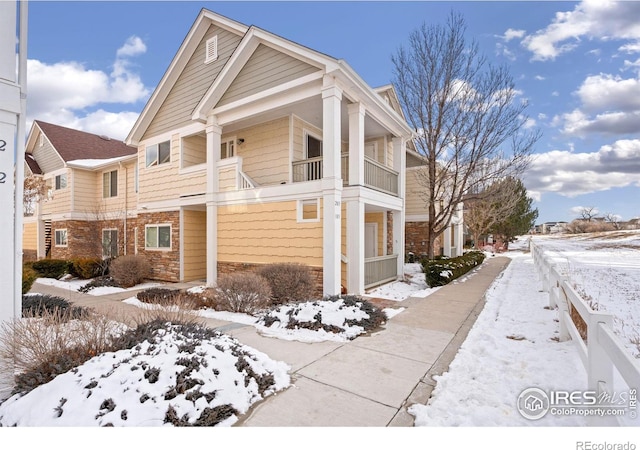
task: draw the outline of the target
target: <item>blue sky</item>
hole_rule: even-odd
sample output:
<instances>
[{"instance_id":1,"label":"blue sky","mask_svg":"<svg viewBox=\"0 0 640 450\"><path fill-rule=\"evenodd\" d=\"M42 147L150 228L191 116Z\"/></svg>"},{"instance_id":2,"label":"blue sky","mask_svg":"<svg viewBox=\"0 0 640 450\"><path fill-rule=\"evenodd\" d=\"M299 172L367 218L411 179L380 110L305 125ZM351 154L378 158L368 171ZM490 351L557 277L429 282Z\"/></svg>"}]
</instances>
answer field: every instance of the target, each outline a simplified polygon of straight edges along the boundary
<instances>
[{"instance_id":1,"label":"blue sky","mask_svg":"<svg viewBox=\"0 0 640 450\"><path fill-rule=\"evenodd\" d=\"M580 207L595 207L603 214L616 214L625 220L640 217L640 2L612 2L605 0L586 0L579 2L476 1L344 2L227 2L163 1L83 2L29 1L28 83L28 125L36 119L124 139L167 68L202 7L249 25L254 25L347 62L374 88L391 82L393 69L390 57L406 42L411 31L423 24L443 24L451 11L461 12L468 25L468 38L477 40L482 51L492 63L508 65L520 97L527 100L531 127L538 127L544 135L535 148L536 157L524 179L540 213L538 222L574 219Z\"/></svg>"}]
</instances>

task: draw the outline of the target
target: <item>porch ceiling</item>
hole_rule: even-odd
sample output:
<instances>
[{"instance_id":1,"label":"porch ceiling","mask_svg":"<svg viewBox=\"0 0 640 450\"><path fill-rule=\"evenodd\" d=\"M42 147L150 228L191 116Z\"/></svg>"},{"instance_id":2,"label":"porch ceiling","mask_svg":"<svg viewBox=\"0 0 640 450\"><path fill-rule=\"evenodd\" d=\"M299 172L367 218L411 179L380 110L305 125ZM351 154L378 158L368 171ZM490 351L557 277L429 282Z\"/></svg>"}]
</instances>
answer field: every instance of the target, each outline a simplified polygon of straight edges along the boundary
<instances>
[{"instance_id":1,"label":"porch ceiling","mask_svg":"<svg viewBox=\"0 0 640 450\"><path fill-rule=\"evenodd\" d=\"M277 108L231 123L223 124L224 133L230 133L262 123L293 114L316 127L322 129L322 100L320 95L299 102L287 104ZM377 122L365 114L365 139L368 139L389 134L387 130ZM344 142L348 141L349 129L348 125L349 121L346 101L342 101L341 110L341 138Z\"/></svg>"}]
</instances>

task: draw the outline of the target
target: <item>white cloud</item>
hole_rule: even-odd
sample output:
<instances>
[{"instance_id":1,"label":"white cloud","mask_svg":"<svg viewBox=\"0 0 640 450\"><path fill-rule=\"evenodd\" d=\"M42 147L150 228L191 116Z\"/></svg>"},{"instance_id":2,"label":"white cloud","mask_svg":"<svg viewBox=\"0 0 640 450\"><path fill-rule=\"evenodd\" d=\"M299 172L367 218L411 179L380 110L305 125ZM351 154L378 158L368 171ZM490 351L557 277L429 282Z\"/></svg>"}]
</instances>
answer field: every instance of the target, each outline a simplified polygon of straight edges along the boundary
<instances>
[{"instance_id":1,"label":"white cloud","mask_svg":"<svg viewBox=\"0 0 640 450\"><path fill-rule=\"evenodd\" d=\"M538 75L537 75L533 78L535 78L535 80L541 81L546 79L546 77Z\"/></svg>"},{"instance_id":2,"label":"white cloud","mask_svg":"<svg viewBox=\"0 0 640 450\"><path fill-rule=\"evenodd\" d=\"M523 125L524 130L525 129L529 129L532 128L536 126L536 120L532 118L527 118L527 119Z\"/></svg>"},{"instance_id":3,"label":"white cloud","mask_svg":"<svg viewBox=\"0 0 640 450\"><path fill-rule=\"evenodd\" d=\"M505 32L501 38L502 39L506 42L508 42L513 39L520 39L524 37L526 32L524 31L526 30L519 30L508 28Z\"/></svg>"},{"instance_id":4,"label":"white cloud","mask_svg":"<svg viewBox=\"0 0 640 450\"><path fill-rule=\"evenodd\" d=\"M640 138L631 140L619 140L611 145L605 145L595 152L585 152L579 153L563 150L556 150L542 154L535 155L531 165L524 178L527 189L541 195L546 192L553 192L568 197L608 190L615 187L623 187L631 185L640 186Z\"/></svg>"},{"instance_id":5,"label":"white cloud","mask_svg":"<svg viewBox=\"0 0 640 450\"><path fill-rule=\"evenodd\" d=\"M551 95L556 97L560 95L558 91L553 91L551 94Z\"/></svg>"},{"instance_id":6,"label":"white cloud","mask_svg":"<svg viewBox=\"0 0 640 450\"><path fill-rule=\"evenodd\" d=\"M554 120L555 126L563 122L563 133L584 137L588 134L597 133L607 135L623 135L636 133L640 132L640 111L628 112L609 112L595 115L591 117L577 109L569 113L566 113Z\"/></svg>"},{"instance_id":7,"label":"white cloud","mask_svg":"<svg viewBox=\"0 0 640 450\"><path fill-rule=\"evenodd\" d=\"M621 77L608 74L601 74L587 77L578 90L577 94L581 101L584 107L588 111L613 110L624 111L634 111L640 109L640 79L637 78L623 79Z\"/></svg>"},{"instance_id":8,"label":"white cloud","mask_svg":"<svg viewBox=\"0 0 640 450\"><path fill-rule=\"evenodd\" d=\"M595 38L603 40L622 39L637 41L640 37L640 23L637 19L640 15L640 2L618 2L611 0L584 0L571 11L563 12L557 12L554 19L546 28L524 38L521 43L533 54L532 60L552 60L562 54L572 50L578 46L582 38Z\"/></svg>"},{"instance_id":9,"label":"white cloud","mask_svg":"<svg viewBox=\"0 0 640 450\"><path fill-rule=\"evenodd\" d=\"M124 45L117 50L116 55L118 58L127 57L137 56L146 52L147 48L142 39L136 36L132 36L127 39Z\"/></svg>"},{"instance_id":10,"label":"white cloud","mask_svg":"<svg viewBox=\"0 0 640 450\"><path fill-rule=\"evenodd\" d=\"M118 51L111 73L88 68L83 63L72 61L64 61L50 64L35 60L28 60L27 65L29 89L27 106L29 121L36 119L74 128L109 135L115 138L125 137L135 121L137 114L132 112L108 113L99 106L110 104L134 104L147 98L150 91L144 85L139 75L131 70L129 57L137 55L147 50L140 38L131 37Z\"/></svg>"}]
</instances>

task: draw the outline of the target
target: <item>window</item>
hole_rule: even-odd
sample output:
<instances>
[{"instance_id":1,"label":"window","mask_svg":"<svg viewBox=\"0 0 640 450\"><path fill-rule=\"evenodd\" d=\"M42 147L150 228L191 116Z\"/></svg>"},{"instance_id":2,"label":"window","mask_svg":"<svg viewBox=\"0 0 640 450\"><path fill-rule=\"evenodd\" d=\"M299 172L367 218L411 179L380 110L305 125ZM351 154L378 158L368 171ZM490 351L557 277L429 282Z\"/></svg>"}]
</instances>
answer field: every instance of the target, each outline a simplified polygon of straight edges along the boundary
<instances>
[{"instance_id":1,"label":"window","mask_svg":"<svg viewBox=\"0 0 640 450\"><path fill-rule=\"evenodd\" d=\"M118 233L117 229L104 229L102 232L102 254L103 258L112 258L118 256Z\"/></svg>"},{"instance_id":2,"label":"window","mask_svg":"<svg viewBox=\"0 0 640 450\"><path fill-rule=\"evenodd\" d=\"M171 249L171 225L148 225L145 229L145 248L150 249Z\"/></svg>"},{"instance_id":3,"label":"window","mask_svg":"<svg viewBox=\"0 0 640 450\"><path fill-rule=\"evenodd\" d=\"M67 175L65 174L60 174L62 175L57 175L55 178L55 189L58 190L63 189L67 187Z\"/></svg>"},{"instance_id":4,"label":"window","mask_svg":"<svg viewBox=\"0 0 640 450\"><path fill-rule=\"evenodd\" d=\"M319 221L320 217L319 210L319 199L310 199L308 200L300 200L298 203L298 222L315 222Z\"/></svg>"},{"instance_id":5,"label":"window","mask_svg":"<svg viewBox=\"0 0 640 450\"><path fill-rule=\"evenodd\" d=\"M112 171L103 173L103 198L117 197L118 172L119 171L116 170Z\"/></svg>"},{"instance_id":6,"label":"window","mask_svg":"<svg viewBox=\"0 0 640 450\"><path fill-rule=\"evenodd\" d=\"M55 246L67 247L67 230L65 229L59 229L55 230Z\"/></svg>"},{"instance_id":7,"label":"window","mask_svg":"<svg viewBox=\"0 0 640 450\"><path fill-rule=\"evenodd\" d=\"M146 149L146 167L154 166L170 162L170 141L166 141L160 143L149 146Z\"/></svg>"},{"instance_id":8,"label":"window","mask_svg":"<svg viewBox=\"0 0 640 450\"><path fill-rule=\"evenodd\" d=\"M377 143L373 142L374 143L369 143L365 144L365 156L375 161L378 161L378 150Z\"/></svg>"},{"instance_id":9,"label":"window","mask_svg":"<svg viewBox=\"0 0 640 450\"><path fill-rule=\"evenodd\" d=\"M306 153L307 159L315 158L322 156L322 141L315 137L310 134L306 134Z\"/></svg>"},{"instance_id":10,"label":"window","mask_svg":"<svg viewBox=\"0 0 640 450\"><path fill-rule=\"evenodd\" d=\"M205 64L207 64L217 60L218 56L218 39L217 35L216 35L206 41L205 60Z\"/></svg>"},{"instance_id":11,"label":"window","mask_svg":"<svg viewBox=\"0 0 640 450\"><path fill-rule=\"evenodd\" d=\"M229 158L235 156L235 138L233 138L221 143L221 148L220 159L224 159Z\"/></svg>"}]
</instances>

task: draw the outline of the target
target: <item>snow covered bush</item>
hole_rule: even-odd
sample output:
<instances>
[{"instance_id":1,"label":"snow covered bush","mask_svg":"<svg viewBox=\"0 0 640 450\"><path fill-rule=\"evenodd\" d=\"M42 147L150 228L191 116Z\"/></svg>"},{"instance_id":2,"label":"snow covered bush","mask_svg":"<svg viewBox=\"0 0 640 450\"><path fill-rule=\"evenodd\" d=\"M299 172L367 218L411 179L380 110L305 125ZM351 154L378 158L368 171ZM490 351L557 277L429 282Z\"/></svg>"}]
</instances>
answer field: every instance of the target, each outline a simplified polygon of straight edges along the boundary
<instances>
[{"instance_id":1,"label":"snow covered bush","mask_svg":"<svg viewBox=\"0 0 640 450\"><path fill-rule=\"evenodd\" d=\"M218 281L216 292L216 302L218 307L226 311L252 314L267 308L271 302L271 289L267 280L259 275L252 273L233 273L221 276Z\"/></svg>"},{"instance_id":2,"label":"snow covered bush","mask_svg":"<svg viewBox=\"0 0 640 450\"><path fill-rule=\"evenodd\" d=\"M111 352L100 354L69 372L62 374L40 388L37 392L15 395L0 405L0 426L230 426L255 403L276 392L290 386L289 366L240 343L235 339L203 326L171 323L158 320L127 331L113 341L114 347Z\"/></svg>"},{"instance_id":3,"label":"snow covered bush","mask_svg":"<svg viewBox=\"0 0 640 450\"><path fill-rule=\"evenodd\" d=\"M461 256L453 258L443 258L423 261L422 265L425 276L426 283L431 287L443 286L468 272L483 262L485 256L483 252L477 251L470 251Z\"/></svg>"},{"instance_id":4,"label":"snow covered bush","mask_svg":"<svg viewBox=\"0 0 640 450\"><path fill-rule=\"evenodd\" d=\"M359 335L377 328L387 321L387 317L384 312L367 301L352 295L326 297L319 301L311 301L280 306L260 317L258 321L258 326L264 334L269 334L270 329L305 330L319 333L323 336L314 338L309 335L298 339L303 340L323 340L333 334L334 340L344 340L353 339Z\"/></svg>"},{"instance_id":5,"label":"snow covered bush","mask_svg":"<svg viewBox=\"0 0 640 450\"><path fill-rule=\"evenodd\" d=\"M310 268L305 265L293 263L278 263L274 264L269 264L260 268L257 273L266 279L271 289L271 297L274 305L278 305L286 303L305 301L310 299L310 295L313 291L314 287Z\"/></svg>"},{"instance_id":6,"label":"snow covered bush","mask_svg":"<svg viewBox=\"0 0 640 450\"><path fill-rule=\"evenodd\" d=\"M147 259L140 255L124 255L116 258L112 261L109 268L111 277L123 288L128 288L140 283L150 276L151 272L151 267Z\"/></svg>"}]
</instances>

